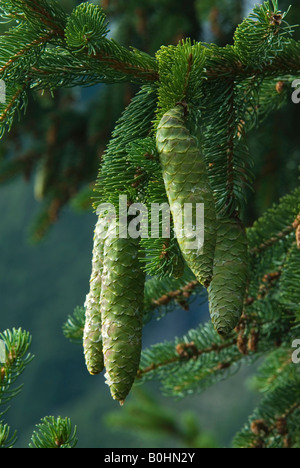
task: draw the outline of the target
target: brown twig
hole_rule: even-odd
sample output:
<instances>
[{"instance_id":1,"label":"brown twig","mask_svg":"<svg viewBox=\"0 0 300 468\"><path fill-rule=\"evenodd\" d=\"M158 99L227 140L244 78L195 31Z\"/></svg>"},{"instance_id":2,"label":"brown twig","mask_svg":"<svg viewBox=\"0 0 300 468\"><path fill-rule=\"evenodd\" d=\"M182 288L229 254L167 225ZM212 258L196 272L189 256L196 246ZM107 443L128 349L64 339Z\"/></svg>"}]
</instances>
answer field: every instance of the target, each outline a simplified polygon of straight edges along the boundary
<instances>
[{"instance_id":1,"label":"brown twig","mask_svg":"<svg viewBox=\"0 0 300 468\"><path fill-rule=\"evenodd\" d=\"M287 227L269 239L265 241L262 243L257 247L252 248L250 251L251 254L258 254L269 247L270 247L280 240L286 237L290 234L296 229L295 225L295 221L293 224ZM297 222L297 228L300 224L300 218Z\"/></svg>"},{"instance_id":2,"label":"brown twig","mask_svg":"<svg viewBox=\"0 0 300 468\"><path fill-rule=\"evenodd\" d=\"M185 353L183 357L182 353L178 352L178 344L176 350L178 354L171 358L159 363L153 363L149 366L143 369L139 369L137 374L137 378L141 378L144 375L161 367L177 362L188 359L197 359L199 356L213 352L219 352L223 350L232 346L236 345L236 339L219 345L214 344L210 347L203 349L196 349L194 342L192 352L186 355ZM182 346L186 349L186 342Z\"/></svg>"},{"instance_id":3,"label":"brown twig","mask_svg":"<svg viewBox=\"0 0 300 468\"><path fill-rule=\"evenodd\" d=\"M257 438L252 443L251 448L266 448L267 445L266 438L273 436L274 431L278 435L282 437L283 444L284 448L291 448L291 439L289 433L287 422L288 417L292 415L296 411L300 408L300 403L294 403L291 407L286 410L283 414L277 417L274 424L270 425L263 419L259 419L252 421L250 427L251 431Z\"/></svg>"},{"instance_id":4,"label":"brown twig","mask_svg":"<svg viewBox=\"0 0 300 468\"><path fill-rule=\"evenodd\" d=\"M181 303L182 299L185 299L185 302L191 296L195 289L199 286L199 281L195 280L189 283L183 287L177 290L168 292L156 300L154 298L152 301L153 306L158 307L164 306L169 304L172 300L176 300L177 302Z\"/></svg>"},{"instance_id":5,"label":"brown twig","mask_svg":"<svg viewBox=\"0 0 300 468\"><path fill-rule=\"evenodd\" d=\"M296 233L296 238L297 246L300 250L300 214L299 214L293 224L293 228L295 229Z\"/></svg>"},{"instance_id":6,"label":"brown twig","mask_svg":"<svg viewBox=\"0 0 300 468\"><path fill-rule=\"evenodd\" d=\"M47 10L43 8L39 1L37 0L31 0L31 3L35 6L31 9L29 5L26 6L30 8L32 12L36 14L36 13L40 15L40 20L43 24L57 35L62 38L65 36L64 29L59 26L55 21L55 20Z\"/></svg>"},{"instance_id":7,"label":"brown twig","mask_svg":"<svg viewBox=\"0 0 300 468\"><path fill-rule=\"evenodd\" d=\"M17 90L15 94L12 98L7 106L3 111L0 116L0 123L1 123L5 120L7 115L10 111L17 100L27 87L27 82L26 82Z\"/></svg>"},{"instance_id":8,"label":"brown twig","mask_svg":"<svg viewBox=\"0 0 300 468\"><path fill-rule=\"evenodd\" d=\"M115 70L120 71L129 75L131 75L138 79L142 78L144 80L152 82L158 80L159 76L157 71L153 69L146 69L141 66L136 65L120 60L115 59L105 52L102 51L95 54L90 56L90 57L100 61L106 64Z\"/></svg>"},{"instance_id":9,"label":"brown twig","mask_svg":"<svg viewBox=\"0 0 300 468\"><path fill-rule=\"evenodd\" d=\"M12 57L0 68L0 72L1 74L13 63L20 57L21 57L33 47L44 44L45 43L52 38L52 34L48 34L44 36L37 39L36 39L27 45L26 48L21 49L21 50Z\"/></svg>"},{"instance_id":10,"label":"brown twig","mask_svg":"<svg viewBox=\"0 0 300 468\"><path fill-rule=\"evenodd\" d=\"M157 71L150 69L146 69L141 66L136 65L118 60L110 56L109 54L102 51L90 56L90 57L100 61L108 65L115 70L123 72L129 75L135 76L137 79L141 78L147 81L157 81L159 77ZM32 8L32 11L39 14L41 22L61 39L65 40L65 33L63 28L56 24L50 13L41 6L37 0L35 0L31 3L34 3L34 8Z\"/></svg>"}]
</instances>

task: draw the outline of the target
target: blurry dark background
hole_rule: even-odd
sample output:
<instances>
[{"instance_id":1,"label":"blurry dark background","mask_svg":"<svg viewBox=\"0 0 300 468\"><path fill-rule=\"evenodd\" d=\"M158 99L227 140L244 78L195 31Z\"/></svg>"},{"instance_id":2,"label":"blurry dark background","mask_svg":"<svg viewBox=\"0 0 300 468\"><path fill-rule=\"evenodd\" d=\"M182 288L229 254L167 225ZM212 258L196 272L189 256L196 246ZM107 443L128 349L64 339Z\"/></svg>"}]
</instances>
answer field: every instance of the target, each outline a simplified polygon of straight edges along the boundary
<instances>
[{"instance_id":1,"label":"blurry dark background","mask_svg":"<svg viewBox=\"0 0 300 468\"><path fill-rule=\"evenodd\" d=\"M30 101L27 113L0 144L0 242L0 264L1 330L22 327L33 335L31 351L36 357L20 379L25 383L22 393L13 401L5 419L11 427L18 430L18 447L26 447L36 423L46 415L68 416L78 428L79 447L181 447L182 441L171 436L151 435L147 432L113 428L106 418L112 411L116 414L124 411L111 398L103 376L91 377L86 371L81 347L70 343L63 337L62 326L77 305L83 305L89 285L93 233L95 217L90 208L89 199L101 157L117 118L136 91L136 87L127 84L106 86L102 85L86 89L60 90L53 96L34 94ZM179 39L186 37L224 45L232 42L234 29L254 2L227 0L143 1L102 0L111 22L111 34L125 45L132 45L153 54L163 44L176 44ZM263 127L249 135L249 143L255 163L255 194L249 194L248 216L249 224L276 200L297 185L300 159L299 107L290 102L285 108L268 118ZM233 436L241 427L256 404L258 397L248 383L254 368L247 368L201 395L178 401L165 398L154 383L145 388L161 405L175 415L191 411L205 432L211 433L219 446L229 446ZM146 326L144 332L144 347L182 335L200 322L209 320L207 306L197 307L197 300L188 312L179 310ZM300 17L300 2L282 0L279 7L283 10L293 3L288 21L295 25ZM68 0L61 2L68 11L81 2ZM127 401L134 402L134 391Z\"/></svg>"}]
</instances>

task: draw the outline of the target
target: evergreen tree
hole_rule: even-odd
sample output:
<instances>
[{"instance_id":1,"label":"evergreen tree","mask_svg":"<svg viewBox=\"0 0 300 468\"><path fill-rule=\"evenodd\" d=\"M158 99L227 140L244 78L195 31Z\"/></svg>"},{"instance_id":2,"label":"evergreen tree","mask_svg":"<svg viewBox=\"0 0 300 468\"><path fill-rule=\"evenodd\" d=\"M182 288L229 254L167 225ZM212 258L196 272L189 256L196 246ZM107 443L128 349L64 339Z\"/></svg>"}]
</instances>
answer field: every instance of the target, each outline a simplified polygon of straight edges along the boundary
<instances>
[{"instance_id":1,"label":"evergreen tree","mask_svg":"<svg viewBox=\"0 0 300 468\"><path fill-rule=\"evenodd\" d=\"M30 108L31 95L45 91L52 93L104 83L113 86L131 85L129 103L114 127L110 140L100 158L95 157L95 144L83 145L78 129L87 130L80 117L71 123L68 111L60 119L54 114L47 141L45 156L40 159L41 147L33 145L24 157L4 156L0 169L0 181L22 172L29 174L36 165L36 194L45 200L45 209L35 232L39 238L63 205L84 187L75 202L92 205L97 215L95 223L105 221L106 213L99 212L99 205L114 206L118 213L120 195L126 198L128 209L137 201L149 208L155 204L169 203L171 211L170 236L112 241L110 229L99 239L95 230L93 266L100 265L92 333L88 335L88 348L94 364L103 362L113 397L123 403L135 380L137 384L159 379L165 394L180 397L204 390L234 372L238 364L265 358L255 383L265 396L233 443L235 447L262 448L299 447L299 371L292 358L292 345L299 337L299 257L300 195L298 181L299 152L285 153L276 168L284 167L283 176L270 203L262 203L266 181L256 191L257 175L265 172L251 137L260 135L270 158L276 142L276 135L269 135L271 113L279 114L291 99L293 84L300 74L300 44L295 26L287 22L295 6L282 12L276 0L259 5L243 20L239 1L231 5L238 23L231 44L226 39L232 32L224 30L216 12L222 2L215 1L210 25L217 39L213 45L200 41L201 30L190 18L212 10L205 2L188 2L189 20L183 34L180 14L172 28L175 40L148 45L150 27L145 20L154 3L148 1L137 15L141 44L130 48L119 38L111 37L105 8L127 8L123 2L104 2L103 7L85 2L68 12L55 0L1 0L1 16L9 28L1 35L0 76L6 86L6 100L0 107L1 135L10 147L14 141L9 138L14 129L17 115ZM173 310L175 303L185 307L195 293L208 298L212 321L171 342L157 344L140 352L140 334L143 323ZM188 239L179 240L178 215L174 207L177 200L181 203L202 202L210 213L210 249L196 257L186 248ZM82 306L64 326L66 337L82 341L86 310ZM89 297L94 297L95 287L92 280ZM151 219L143 219L139 224L151 225ZM163 16L163 1L157 11ZM166 220L160 217L160 232ZM281 183L290 173L289 184ZM126 230L134 219L131 212ZM45 99L39 95L40 106ZM99 166L96 180L95 165Z\"/></svg>"}]
</instances>

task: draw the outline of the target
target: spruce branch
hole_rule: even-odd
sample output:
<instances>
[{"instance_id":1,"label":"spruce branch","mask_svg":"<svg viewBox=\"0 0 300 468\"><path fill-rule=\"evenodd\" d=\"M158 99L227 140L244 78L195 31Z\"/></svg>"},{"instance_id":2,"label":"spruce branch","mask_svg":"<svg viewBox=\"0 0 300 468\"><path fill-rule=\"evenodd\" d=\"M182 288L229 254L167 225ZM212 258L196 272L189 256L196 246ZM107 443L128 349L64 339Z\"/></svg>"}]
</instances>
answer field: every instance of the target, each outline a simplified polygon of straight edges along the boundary
<instances>
[{"instance_id":1,"label":"spruce branch","mask_svg":"<svg viewBox=\"0 0 300 468\"><path fill-rule=\"evenodd\" d=\"M73 315L69 315L67 321L63 325L63 334L70 342L78 344L82 344L83 336L85 321L85 307L76 307L74 311Z\"/></svg>"},{"instance_id":2,"label":"spruce branch","mask_svg":"<svg viewBox=\"0 0 300 468\"><path fill-rule=\"evenodd\" d=\"M135 197L137 192L132 188L132 183L135 179L136 167L129 163L127 146L137 140L148 137L151 132L151 123L154 119L157 97L157 88L146 84L141 89L129 104L116 124L112 137L105 152L95 188L94 207L98 208L99 203L111 203L116 209L118 215L119 201L119 194L128 195L128 202L133 201L129 199L131 195Z\"/></svg>"},{"instance_id":3,"label":"spruce branch","mask_svg":"<svg viewBox=\"0 0 300 468\"><path fill-rule=\"evenodd\" d=\"M55 1L44 2L13 0L13 3L20 11L24 10L24 14L31 26L37 31L37 24L44 24L44 41L59 39L57 44L74 51L74 43L70 33L76 31L84 42L76 45L75 50L79 45L81 59L87 62L87 68L92 67L100 73L98 82L102 80L100 71L102 66L119 75L119 79L132 79L140 81L156 81L163 79L163 69L158 73L156 62L153 58L136 50L130 51L118 44L113 40L107 40L104 36L106 29L104 18L104 14L100 8L94 5L84 4L77 7L68 19L66 15ZM232 47L220 48L200 44L192 46L206 51L207 58L204 72L201 63L197 61L198 52L189 51L187 59L188 66L184 88L188 88L186 80L190 80L189 76L193 69L209 79L224 78L239 79L254 76L269 76L275 73L280 75L289 74L296 75L299 71L299 43L290 39L280 50L272 63L268 62L261 65L259 69L242 63ZM47 70L36 66L33 75L38 71L45 74ZM94 20L94 30L87 27L86 22ZM101 31L100 41L96 31ZM95 11L102 13L95 16ZM97 65L97 61L102 63ZM184 94L188 91L185 89Z\"/></svg>"},{"instance_id":4,"label":"spruce branch","mask_svg":"<svg viewBox=\"0 0 300 468\"><path fill-rule=\"evenodd\" d=\"M15 386L16 381L34 357L28 351L31 344L31 337L29 333L20 329L7 330L0 334L0 406L6 405L9 401L20 393L23 385ZM76 426L73 430L70 419L64 418L45 417L37 427L32 436L29 448L74 448L77 442L76 433ZM12 435L9 426L0 420L0 448L13 448L17 439L17 435L16 430ZM0 412L0 418L6 413L7 407L4 411Z\"/></svg>"},{"instance_id":5,"label":"spruce branch","mask_svg":"<svg viewBox=\"0 0 300 468\"><path fill-rule=\"evenodd\" d=\"M134 52L129 52L112 41L111 40L110 46L113 45L117 52L121 54L122 52L128 56L128 60L124 61L113 57L111 53L105 52L98 52L94 55L92 57L108 66L114 70L130 77L136 81L141 82L156 82L159 78L154 61L153 63L154 67L147 67L142 65L142 59L140 64L138 63L139 59L138 51ZM143 59L142 54L139 58Z\"/></svg>"},{"instance_id":6,"label":"spruce branch","mask_svg":"<svg viewBox=\"0 0 300 468\"><path fill-rule=\"evenodd\" d=\"M37 424L36 429L33 434L29 446L29 448L75 448L77 443L77 439L76 434L77 430L76 425L74 429L69 418L65 418L49 416L42 419L41 423Z\"/></svg>"},{"instance_id":7,"label":"spruce branch","mask_svg":"<svg viewBox=\"0 0 300 468\"><path fill-rule=\"evenodd\" d=\"M148 55L135 49L131 51L120 45L112 39L108 40L106 36L108 32L107 22L105 14L101 7L88 3L84 3L76 7L68 19L65 32L67 46L76 52L86 54L91 59L99 62L117 72L121 72L125 76L131 77L136 80L149 81L156 81L158 77L155 60Z\"/></svg>"},{"instance_id":8,"label":"spruce branch","mask_svg":"<svg viewBox=\"0 0 300 468\"><path fill-rule=\"evenodd\" d=\"M294 225L290 225L281 231L277 232L274 236L268 239L257 247L252 248L251 251L252 254L259 254L259 253L283 239L293 232L294 228Z\"/></svg>"},{"instance_id":9,"label":"spruce branch","mask_svg":"<svg viewBox=\"0 0 300 468\"><path fill-rule=\"evenodd\" d=\"M19 20L21 25L2 36L0 72L7 81L7 103L0 108L0 128L12 127L13 115L26 104L26 88L49 88L129 81L152 84L143 87L128 107L118 122L102 162L95 191L95 209L100 202L111 202L116 206L120 193L128 195L128 207L135 201L164 201L165 194L152 137L161 114L179 101L187 105L189 127L198 138L203 150L219 213L231 215L245 206L245 188L250 188L253 179L246 138L248 131L260 123L272 110L281 108L288 96L288 84L300 71L300 44L292 39L292 28L285 21L286 14L279 11L277 1L265 2L236 29L233 46L220 47L184 40L178 46L162 47L155 59L137 50L128 50L113 40L107 39L108 26L102 9L88 3L81 4L68 18L55 1L3 0L1 7L5 18ZM136 382L158 377L163 383L166 393L181 396L201 390L235 372L239 365L267 354L271 357L264 385L270 400L265 400L241 438L242 444L258 447L296 444L298 435L291 435L295 418L299 416L299 398L286 393L286 382L292 381L299 388L286 346L295 335L295 325L299 320L299 226L300 191L296 189L263 215L247 232L251 256L251 280L242 318L232 335L224 342L209 325L203 326L172 342L159 344L144 352ZM174 264L179 257L176 241L172 238L166 241L148 239L141 243L141 251L146 254L145 271L154 275L146 284L144 322L173 309L178 302L184 309L200 289L194 278L185 276L180 261ZM74 440L69 425L52 418L43 421L40 434L36 433L32 441L33 446L72 446ZM58 216L59 211L77 185L78 179L74 175L71 192L61 184L46 199L37 235ZM84 309L77 310L64 327L64 334L76 343L82 340ZM8 428L1 425L0 437L7 446L10 442ZM13 172L24 163L18 159L15 166L8 166L7 173ZM276 399L284 400L275 414ZM3 382L6 375L3 365L0 376Z\"/></svg>"},{"instance_id":10,"label":"spruce branch","mask_svg":"<svg viewBox=\"0 0 300 468\"><path fill-rule=\"evenodd\" d=\"M213 54L206 67L206 76L209 81L212 81L220 79L234 79L241 80L253 77L258 77L267 78L278 77L299 76L300 67L299 63L300 53L300 43L290 38L289 42L285 47L274 59L271 64L267 62L258 68L255 64L251 65L243 65L236 55L235 62L223 60L221 63L217 62L224 53L223 49L214 46L213 50L216 57ZM214 64L211 63L212 59L216 60Z\"/></svg>"},{"instance_id":11,"label":"spruce branch","mask_svg":"<svg viewBox=\"0 0 300 468\"><path fill-rule=\"evenodd\" d=\"M277 387L282 385L289 380L290 380L293 375L294 365L292 362L291 350L285 346L281 346L281 347L271 352L266 358L259 368L258 373L253 379L253 387L262 393L266 394L272 391Z\"/></svg>"},{"instance_id":12,"label":"spruce branch","mask_svg":"<svg viewBox=\"0 0 300 468\"><path fill-rule=\"evenodd\" d=\"M28 68L27 73L32 86L49 84L50 89L56 86L65 86L66 82L59 75L59 71L70 83L76 72L82 74L90 69L90 75L85 76L84 83L97 82L118 82L128 80L141 82L158 80L155 60L146 54L134 49L130 51L113 40L109 40L105 38L107 31L104 20L105 16L101 8L91 4L85 3L76 8L68 19L58 3L54 0L38 2L31 0L12 0L13 4L23 12L26 20L21 22L19 26L13 29L19 36L19 50L11 51L8 40L4 50L8 50L8 57L3 66L3 71L18 59L30 54L39 46L49 43L57 48L52 56L50 51L44 61L43 56ZM75 40L76 34L84 41L80 48ZM30 41L30 35L39 36ZM95 19L95 12L100 13ZM23 37L20 30L24 30ZM99 73L96 79L94 74ZM45 81L48 75L49 82ZM5 35L1 38L5 41ZM54 64L55 58L58 63ZM20 46L24 42L24 47ZM51 62L53 67L51 72Z\"/></svg>"},{"instance_id":13,"label":"spruce branch","mask_svg":"<svg viewBox=\"0 0 300 468\"><path fill-rule=\"evenodd\" d=\"M17 439L16 432L14 432L11 436L10 431L11 431L10 427L6 424L4 424L0 423L0 448L13 448L15 444Z\"/></svg>"},{"instance_id":14,"label":"spruce branch","mask_svg":"<svg viewBox=\"0 0 300 468\"><path fill-rule=\"evenodd\" d=\"M298 385L299 385L299 376L295 375L290 381L276 387L263 398L259 406L249 419L249 423L236 435L233 442L234 448L296 448L299 437L299 432L296 421L299 420L299 411L300 405Z\"/></svg>"},{"instance_id":15,"label":"spruce branch","mask_svg":"<svg viewBox=\"0 0 300 468\"><path fill-rule=\"evenodd\" d=\"M238 325L230 337L224 340L218 335L209 323L190 331L187 335L172 342L165 342L153 346L142 353L141 365L137 375L136 383L157 379L162 383L164 392L169 395L182 397L193 392L201 392L218 381L232 375L241 363L251 363L274 349L274 342L281 346L283 335L287 343L291 340L293 327L293 317L288 313L284 313L284 306L270 297L252 299L248 305L248 299L245 300L245 311ZM273 283L272 287L276 291L277 283Z\"/></svg>"},{"instance_id":16,"label":"spruce branch","mask_svg":"<svg viewBox=\"0 0 300 468\"><path fill-rule=\"evenodd\" d=\"M27 101L25 91L27 87L27 81L26 83L17 85L7 90L6 99L6 103L0 105L0 136L2 136L7 126L8 130L10 130L12 125L15 112L20 112L21 110L25 110L27 105Z\"/></svg>"},{"instance_id":17,"label":"spruce branch","mask_svg":"<svg viewBox=\"0 0 300 468\"><path fill-rule=\"evenodd\" d=\"M197 280L193 280L181 288L174 291L169 291L165 294L157 299L152 299L152 303L155 308L168 305L171 301L175 301L185 309L186 309L187 305L186 306L187 301L194 292L196 288L200 286Z\"/></svg>"},{"instance_id":18,"label":"spruce branch","mask_svg":"<svg viewBox=\"0 0 300 468\"><path fill-rule=\"evenodd\" d=\"M33 33L26 27L19 27L12 30L7 34L2 36L0 42L1 60L0 73L3 77L5 79L8 73L12 73L9 69L19 61L19 66L22 68L23 74L26 67L26 55L30 54L33 58L29 58L30 61L37 61L37 52L40 52L43 45L51 39L52 34L48 33L39 34ZM14 78L15 80L17 77L16 72L13 73Z\"/></svg>"},{"instance_id":19,"label":"spruce branch","mask_svg":"<svg viewBox=\"0 0 300 468\"><path fill-rule=\"evenodd\" d=\"M300 297L299 284L300 278L299 269L300 251L296 243L297 242L293 242L288 252L282 267L282 272L279 285L280 291L280 299L282 303L292 311L296 312L297 321L299 320L300 312Z\"/></svg>"},{"instance_id":20,"label":"spruce branch","mask_svg":"<svg viewBox=\"0 0 300 468\"><path fill-rule=\"evenodd\" d=\"M4 343L6 352L4 362L0 363L0 407L6 404L21 391L22 385L14 387L15 382L32 360L33 356L27 351L31 343L31 337L29 333L22 330L22 329L7 330L0 334L0 339Z\"/></svg>"},{"instance_id":21,"label":"spruce branch","mask_svg":"<svg viewBox=\"0 0 300 468\"><path fill-rule=\"evenodd\" d=\"M23 20L26 19L21 9L14 4L12 4L11 0L2 0L0 6L0 11L1 19L2 19L4 23L10 23L14 21L15 20L19 20L19 19Z\"/></svg>"},{"instance_id":22,"label":"spruce branch","mask_svg":"<svg viewBox=\"0 0 300 468\"><path fill-rule=\"evenodd\" d=\"M250 252L256 256L266 249L272 246L288 236L299 226L299 222L298 217L300 201L300 189L296 188L291 194L288 194L281 198L277 204L275 204L260 217L247 232L249 243Z\"/></svg>"},{"instance_id":23,"label":"spruce branch","mask_svg":"<svg viewBox=\"0 0 300 468\"><path fill-rule=\"evenodd\" d=\"M214 193L217 213L221 216L232 216L234 212L239 212L245 206L246 198L246 189L252 188L252 161L246 139L246 130L244 126L247 107L251 106L252 92L245 93L245 87L234 80L227 78L203 82L203 98L200 104L201 115L202 149L207 165L210 182Z\"/></svg>"},{"instance_id":24,"label":"spruce branch","mask_svg":"<svg viewBox=\"0 0 300 468\"><path fill-rule=\"evenodd\" d=\"M230 203L233 195L234 189L234 137L236 129L235 127L234 108L235 101L234 98L234 83L232 83L232 89L230 90L229 103L229 109L230 119L228 123L228 137L227 160L227 199L226 204Z\"/></svg>"},{"instance_id":25,"label":"spruce branch","mask_svg":"<svg viewBox=\"0 0 300 468\"><path fill-rule=\"evenodd\" d=\"M197 108L203 92L201 85L205 77L205 49L201 43L192 42L189 38L184 41L180 41L177 46L161 47L156 56L159 68L159 81L158 104L155 123L155 130L163 115L170 109L174 107L177 102L185 102L188 106L189 124L194 131L196 126L194 120L198 121Z\"/></svg>"},{"instance_id":26,"label":"spruce branch","mask_svg":"<svg viewBox=\"0 0 300 468\"><path fill-rule=\"evenodd\" d=\"M238 27L234 36L234 47L243 64L251 65L255 64L258 68L267 62L271 63L276 56L284 47L288 43L293 29L284 20L288 12L283 13L278 10L278 6L275 2L271 5L269 1L265 1L262 5L255 6L253 11Z\"/></svg>"},{"instance_id":27,"label":"spruce branch","mask_svg":"<svg viewBox=\"0 0 300 468\"><path fill-rule=\"evenodd\" d=\"M260 300L266 297L271 289L274 288L275 283L279 281L282 274L282 267L281 267L276 271L274 271L270 273L264 274L264 275L261 281L261 286L260 284L257 299Z\"/></svg>"},{"instance_id":28,"label":"spruce branch","mask_svg":"<svg viewBox=\"0 0 300 468\"><path fill-rule=\"evenodd\" d=\"M210 347L202 349L198 349L193 341L189 342L178 343L175 348L176 350L176 355L164 361L157 363L153 362L148 366L144 368L139 369L137 375L137 379L142 378L146 374L150 372L154 371L162 367L167 366L170 364L177 363L183 360L187 359L191 359L196 360L200 356L204 354L213 353L211 352L217 353L236 344L236 339L228 342L220 344L213 343ZM221 362L219 369L222 367Z\"/></svg>"},{"instance_id":29,"label":"spruce branch","mask_svg":"<svg viewBox=\"0 0 300 468\"><path fill-rule=\"evenodd\" d=\"M62 8L56 0L11 0L11 5L23 12L26 19L31 25L34 28L39 30L43 29L54 34L58 37L62 39L64 38L64 29L66 21L66 15Z\"/></svg>"}]
</instances>

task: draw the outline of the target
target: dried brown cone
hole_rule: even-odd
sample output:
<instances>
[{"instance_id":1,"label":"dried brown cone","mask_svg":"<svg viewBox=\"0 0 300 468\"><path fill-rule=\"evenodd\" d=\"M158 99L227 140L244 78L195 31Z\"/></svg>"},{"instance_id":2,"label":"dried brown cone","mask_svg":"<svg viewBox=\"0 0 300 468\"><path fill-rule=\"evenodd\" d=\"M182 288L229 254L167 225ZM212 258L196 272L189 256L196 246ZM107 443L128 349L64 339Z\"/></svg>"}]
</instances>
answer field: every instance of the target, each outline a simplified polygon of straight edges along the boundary
<instances>
[{"instance_id":1,"label":"dried brown cone","mask_svg":"<svg viewBox=\"0 0 300 468\"><path fill-rule=\"evenodd\" d=\"M241 330L238 335L237 342L237 346L240 353L244 355L248 355L248 350L247 341L248 343L247 337L244 332L245 331Z\"/></svg>"},{"instance_id":2,"label":"dried brown cone","mask_svg":"<svg viewBox=\"0 0 300 468\"><path fill-rule=\"evenodd\" d=\"M251 431L254 435L262 437L268 435L269 433L269 428L265 420L261 419L256 420L252 421L251 426Z\"/></svg>"},{"instance_id":3,"label":"dried brown cone","mask_svg":"<svg viewBox=\"0 0 300 468\"><path fill-rule=\"evenodd\" d=\"M253 353L257 352L257 348L259 340L259 333L256 329L252 329L249 336L248 341L248 348L249 352L253 352Z\"/></svg>"},{"instance_id":4,"label":"dried brown cone","mask_svg":"<svg viewBox=\"0 0 300 468\"><path fill-rule=\"evenodd\" d=\"M293 224L293 226L296 231L296 240L298 248L300 249L300 214L299 214Z\"/></svg>"},{"instance_id":5,"label":"dried brown cone","mask_svg":"<svg viewBox=\"0 0 300 468\"><path fill-rule=\"evenodd\" d=\"M296 240L298 248L300 249L300 224L297 228L296 233Z\"/></svg>"},{"instance_id":6,"label":"dried brown cone","mask_svg":"<svg viewBox=\"0 0 300 468\"><path fill-rule=\"evenodd\" d=\"M279 435L284 436L288 434L288 431L287 422L286 418L282 417L283 418L278 418L276 422L276 429Z\"/></svg>"}]
</instances>

